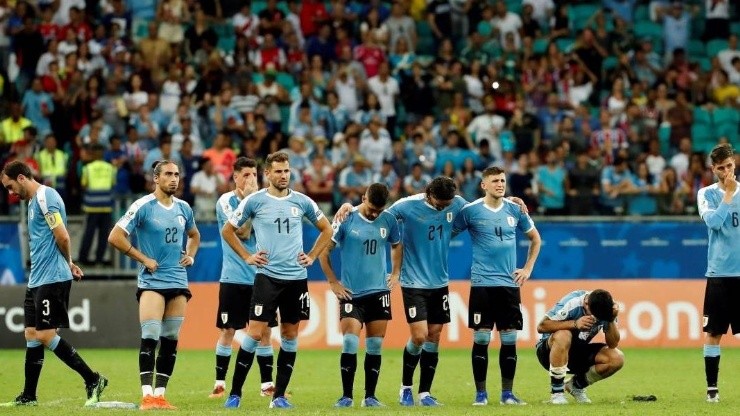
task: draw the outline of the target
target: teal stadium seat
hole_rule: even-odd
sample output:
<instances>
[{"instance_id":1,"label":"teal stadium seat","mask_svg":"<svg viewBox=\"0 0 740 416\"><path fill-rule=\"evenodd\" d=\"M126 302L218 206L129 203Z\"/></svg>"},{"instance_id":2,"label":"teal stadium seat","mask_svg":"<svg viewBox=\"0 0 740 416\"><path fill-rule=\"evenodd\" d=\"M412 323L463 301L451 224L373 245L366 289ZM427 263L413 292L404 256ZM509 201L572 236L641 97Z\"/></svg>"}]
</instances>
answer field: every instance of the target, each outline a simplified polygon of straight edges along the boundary
<instances>
[{"instance_id":1,"label":"teal stadium seat","mask_svg":"<svg viewBox=\"0 0 740 416\"><path fill-rule=\"evenodd\" d=\"M740 36L740 22L733 22L735 23L731 23L731 33L733 33L739 36Z\"/></svg>"},{"instance_id":2,"label":"teal stadium seat","mask_svg":"<svg viewBox=\"0 0 740 416\"><path fill-rule=\"evenodd\" d=\"M536 54L542 54L546 53L550 40L546 38L539 38L534 41L533 46L533 52Z\"/></svg>"},{"instance_id":3,"label":"teal stadium seat","mask_svg":"<svg viewBox=\"0 0 740 416\"><path fill-rule=\"evenodd\" d=\"M691 129L692 141L692 150L700 152L706 152L712 148L716 143L711 126L706 125L702 124L694 124Z\"/></svg>"},{"instance_id":4,"label":"teal stadium seat","mask_svg":"<svg viewBox=\"0 0 740 416\"><path fill-rule=\"evenodd\" d=\"M658 136L661 154L667 155L669 153L670 145L670 137L672 128L670 123L665 122L660 125L658 132Z\"/></svg>"},{"instance_id":5,"label":"teal stadium seat","mask_svg":"<svg viewBox=\"0 0 740 416\"><path fill-rule=\"evenodd\" d=\"M654 44L654 50L655 48L655 44L658 43L663 44L663 26L657 23L653 22L649 20L641 20L634 23L634 34L637 39L648 37L652 39Z\"/></svg>"},{"instance_id":6,"label":"teal stadium seat","mask_svg":"<svg viewBox=\"0 0 740 416\"><path fill-rule=\"evenodd\" d=\"M721 51L728 48L728 41L721 39L714 39L707 42L706 49L707 56L711 58L714 57Z\"/></svg>"},{"instance_id":7,"label":"teal stadium seat","mask_svg":"<svg viewBox=\"0 0 740 416\"><path fill-rule=\"evenodd\" d=\"M694 60L698 63L701 70L706 72L710 71L712 67L711 60L710 58L704 57L699 57L701 58L697 58Z\"/></svg>"},{"instance_id":8,"label":"teal stadium seat","mask_svg":"<svg viewBox=\"0 0 740 416\"><path fill-rule=\"evenodd\" d=\"M712 117L711 113L707 110L701 107L695 107L693 114L693 124L702 124L709 127L713 124Z\"/></svg>"},{"instance_id":9,"label":"teal stadium seat","mask_svg":"<svg viewBox=\"0 0 740 416\"><path fill-rule=\"evenodd\" d=\"M569 7L568 12L568 16L573 30L577 31L582 29L585 27L589 20L602 6L598 4L590 3L586 3L584 4L576 4Z\"/></svg>"},{"instance_id":10,"label":"teal stadium seat","mask_svg":"<svg viewBox=\"0 0 740 416\"><path fill-rule=\"evenodd\" d=\"M604 71L608 71L617 67L619 63L618 58L613 56L609 56L603 60L602 65L602 70Z\"/></svg>"},{"instance_id":11,"label":"teal stadium seat","mask_svg":"<svg viewBox=\"0 0 740 416\"><path fill-rule=\"evenodd\" d=\"M295 86L295 80L293 76L289 73L282 72L278 72L276 78L276 82L288 91L291 91Z\"/></svg>"},{"instance_id":12,"label":"teal stadium seat","mask_svg":"<svg viewBox=\"0 0 740 416\"><path fill-rule=\"evenodd\" d=\"M687 47L687 51L690 58L705 57L706 53L704 42L698 39L690 39Z\"/></svg>"},{"instance_id":13,"label":"teal stadium seat","mask_svg":"<svg viewBox=\"0 0 740 416\"><path fill-rule=\"evenodd\" d=\"M637 5L634 11L634 21L640 21L649 20L649 7L648 5L640 4L642 5Z\"/></svg>"},{"instance_id":14,"label":"teal stadium seat","mask_svg":"<svg viewBox=\"0 0 740 416\"><path fill-rule=\"evenodd\" d=\"M561 52L567 53L572 51L575 40L571 38L560 38L556 40L556 44L558 48Z\"/></svg>"},{"instance_id":15,"label":"teal stadium seat","mask_svg":"<svg viewBox=\"0 0 740 416\"><path fill-rule=\"evenodd\" d=\"M737 109L729 107L719 107L714 110L713 115L714 122L716 126L727 124L734 125L736 128L740 123L740 114Z\"/></svg>"}]
</instances>

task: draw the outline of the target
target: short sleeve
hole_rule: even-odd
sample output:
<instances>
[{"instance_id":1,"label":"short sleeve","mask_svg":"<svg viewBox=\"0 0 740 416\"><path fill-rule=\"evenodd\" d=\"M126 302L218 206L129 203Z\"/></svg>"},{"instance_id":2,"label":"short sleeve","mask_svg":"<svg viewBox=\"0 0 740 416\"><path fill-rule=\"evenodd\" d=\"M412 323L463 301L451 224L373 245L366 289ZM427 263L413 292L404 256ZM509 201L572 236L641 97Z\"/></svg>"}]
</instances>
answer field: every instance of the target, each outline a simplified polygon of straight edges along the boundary
<instances>
[{"instance_id":1,"label":"short sleeve","mask_svg":"<svg viewBox=\"0 0 740 416\"><path fill-rule=\"evenodd\" d=\"M452 228L452 232L456 234L465 231L468 227L468 210L461 210L454 220Z\"/></svg>"},{"instance_id":2,"label":"short sleeve","mask_svg":"<svg viewBox=\"0 0 740 416\"><path fill-rule=\"evenodd\" d=\"M145 208L141 204L139 201L135 201L129 208L126 212L119 220L116 225L125 230L127 234L131 234L139 223L144 215Z\"/></svg>"},{"instance_id":3,"label":"short sleeve","mask_svg":"<svg viewBox=\"0 0 740 416\"><path fill-rule=\"evenodd\" d=\"M394 245L398 244L401 240L401 236L400 227L398 223L395 218L391 216L388 221L390 223L389 228L390 226L390 232L388 242Z\"/></svg>"},{"instance_id":4,"label":"short sleeve","mask_svg":"<svg viewBox=\"0 0 740 416\"><path fill-rule=\"evenodd\" d=\"M304 213L304 215L309 221L315 225L324 217L323 213L316 203L311 199L304 196L303 201L301 202Z\"/></svg>"},{"instance_id":5,"label":"short sleeve","mask_svg":"<svg viewBox=\"0 0 740 416\"><path fill-rule=\"evenodd\" d=\"M252 194L241 201L237 207L231 214L229 218L229 223L236 228L240 228L253 214L253 208L254 202L250 203L250 201L253 201Z\"/></svg>"}]
</instances>

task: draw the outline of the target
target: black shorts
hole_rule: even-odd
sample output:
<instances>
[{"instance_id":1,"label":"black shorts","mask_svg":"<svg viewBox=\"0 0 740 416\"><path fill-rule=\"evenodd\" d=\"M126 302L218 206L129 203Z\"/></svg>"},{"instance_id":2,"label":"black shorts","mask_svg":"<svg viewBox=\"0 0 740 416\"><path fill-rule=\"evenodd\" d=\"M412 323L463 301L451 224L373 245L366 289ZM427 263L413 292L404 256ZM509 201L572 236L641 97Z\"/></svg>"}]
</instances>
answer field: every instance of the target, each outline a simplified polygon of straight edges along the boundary
<instances>
[{"instance_id":1,"label":"black shorts","mask_svg":"<svg viewBox=\"0 0 740 416\"><path fill-rule=\"evenodd\" d=\"M151 291L159 294L164 297L165 303L179 296L185 296L187 302L192 298L192 294L189 289L180 288L160 289L146 288L148 289L141 288L137 288L136 297L138 303L141 297L142 293L146 291Z\"/></svg>"},{"instance_id":2,"label":"black shorts","mask_svg":"<svg viewBox=\"0 0 740 416\"><path fill-rule=\"evenodd\" d=\"M44 330L69 327L68 307L71 288L72 280L47 284L31 288L27 288L24 303L24 323L25 327L32 327L38 330Z\"/></svg>"},{"instance_id":3,"label":"black shorts","mask_svg":"<svg viewBox=\"0 0 740 416\"><path fill-rule=\"evenodd\" d=\"M703 331L712 334L726 334L731 325L733 335L740 333L740 303L737 302L740 297L740 278L708 278L705 293L703 311Z\"/></svg>"},{"instance_id":4,"label":"black shorts","mask_svg":"<svg viewBox=\"0 0 740 416\"><path fill-rule=\"evenodd\" d=\"M340 300L340 319L348 318L352 318L356 319L362 323L367 323L375 321L383 320L387 321L392 319L391 306L391 298L389 290L351 299L350 301Z\"/></svg>"},{"instance_id":5,"label":"black shorts","mask_svg":"<svg viewBox=\"0 0 740 416\"><path fill-rule=\"evenodd\" d=\"M406 319L408 323L426 321L430 324L445 324L450 322L449 299L449 288L446 286L441 288L431 289L408 288L402 287L402 292Z\"/></svg>"},{"instance_id":6,"label":"black shorts","mask_svg":"<svg viewBox=\"0 0 740 416\"><path fill-rule=\"evenodd\" d=\"M224 283L220 283L219 288L219 302L216 320L216 327L222 329L235 329L237 330L245 328L248 323L251 302L253 290L253 285L246 284ZM271 328L277 326L277 320L272 320L269 325Z\"/></svg>"},{"instance_id":7,"label":"black shorts","mask_svg":"<svg viewBox=\"0 0 740 416\"><path fill-rule=\"evenodd\" d=\"M607 345L604 343L588 343L577 340L577 336L574 332L572 344L568 354L568 373L573 374L583 374L587 372L591 366L595 365L595 356ZM547 341L543 341L538 343L536 350L537 357L540 363L548 372L550 368L550 359L549 361L550 348Z\"/></svg>"},{"instance_id":8,"label":"black shorts","mask_svg":"<svg viewBox=\"0 0 740 416\"><path fill-rule=\"evenodd\" d=\"M471 287L469 298L469 308L468 327L474 329L481 329L479 328L491 329L495 326L499 331L512 329L521 330L523 327L523 318L521 310L521 300L520 289L517 287Z\"/></svg>"},{"instance_id":9,"label":"black shorts","mask_svg":"<svg viewBox=\"0 0 740 416\"><path fill-rule=\"evenodd\" d=\"M255 277L249 321L271 322L276 319L276 311L280 309L280 322L293 324L310 319L310 298L308 290L307 279L295 280L278 279L259 273Z\"/></svg>"}]
</instances>

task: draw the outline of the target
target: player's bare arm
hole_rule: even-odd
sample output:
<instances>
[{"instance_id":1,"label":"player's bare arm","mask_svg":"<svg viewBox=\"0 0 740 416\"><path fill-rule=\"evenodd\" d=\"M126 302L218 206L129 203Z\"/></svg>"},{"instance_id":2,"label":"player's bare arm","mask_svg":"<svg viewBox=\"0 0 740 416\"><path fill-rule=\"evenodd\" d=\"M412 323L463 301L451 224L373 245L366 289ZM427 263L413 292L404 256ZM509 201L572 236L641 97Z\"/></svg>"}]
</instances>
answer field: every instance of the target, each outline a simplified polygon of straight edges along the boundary
<instances>
[{"instance_id":1,"label":"player's bare arm","mask_svg":"<svg viewBox=\"0 0 740 416\"><path fill-rule=\"evenodd\" d=\"M244 260L249 264L253 265L262 266L268 264L267 256L267 252L263 250L253 254L247 251L240 242L240 240L237 234L237 228L229 222L226 222L221 232L222 236L232 250L233 250Z\"/></svg>"},{"instance_id":2,"label":"player's bare arm","mask_svg":"<svg viewBox=\"0 0 740 416\"><path fill-rule=\"evenodd\" d=\"M188 232L188 241L186 246L186 250L184 254L179 263L182 266L186 267L190 266L194 264L194 259L199 247L200 241L200 235L199 231L195 225Z\"/></svg>"},{"instance_id":3,"label":"player's bare arm","mask_svg":"<svg viewBox=\"0 0 740 416\"><path fill-rule=\"evenodd\" d=\"M59 219L55 219L56 224L50 226L57 246L67 262L68 263L74 279L78 282L83 276L83 272L77 265L73 263L71 256L71 240L68 232L60 217Z\"/></svg>"},{"instance_id":4,"label":"player's bare arm","mask_svg":"<svg viewBox=\"0 0 740 416\"><path fill-rule=\"evenodd\" d=\"M505 199L507 199L512 202L519 206L521 212L529 214L528 208L522 199L518 197L508 197Z\"/></svg>"},{"instance_id":5,"label":"player's bare arm","mask_svg":"<svg viewBox=\"0 0 740 416\"><path fill-rule=\"evenodd\" d=\"M619 308L615 301L614 308L614 317L612 322L611 322L604 328L605 340L606 343L609 348L617 348L619 344L620 340L620 334L618 329L616 320L619 312Z\"/></svg>"},{"instance_id":6,"label":"player's bare arm","mask_svg":"<svg viewBox=\"0 0 740 416\"><path fill-rule=\"evenodd\" d=\"M388 277L388 286L391 291L396 285L399 281L400 277L400 272L403 259L403 245L400 243L391 246L391 259L392 269L390 274Z\"/></svg>"},{"instance_id":7,"label":"player's bare arm","mask_svg":"<svg viewBox=\"0 0 740 416\"><path fill-rule=\"evenodd\" d=\"M527 259L523 268L514 270L514 281L518 286L522 286L530 277L533 269L541 248L541 238L538 229L534 228L526 234L530 242Z\"/></svg>"},{"instance_id":8,"label":"player's bare arm","mask_svg":"<svg viewBox=\"0 0 740 416\"><path fill-rule=\"evenodd\" d=\"M328 246L331 242L331 238L333 233L333 230L330 223L326 217L322 217L317 223L316 225L320 232L320 234L309 253L299 253L299 263L304 267L310 266L314 261Z\"/></svg>"},{"instance_id":9,"label":"player's bare arm","mask_svg":"<svg viewBox=\"0 0 740 416\"><path fill-rule=\"evenodd\" d=\"M322 270L326 277L331 289L339 300L351 300L352 296L352 292L343 285L341 283L334 272L330 257L331 251L335 248L336 244L332 241L324 251L319 256L319 260Z\"/></svg>"},{"instance_id":10,"label":"player's bare arm","mask_svg":"<svg viewBox=\"0 0 740 416\"><path fill-rule=\"evenodd\" d=\"M128 240L126 231L116 224L111 231L108 238L108 242L116 249L125 255L131 258L145 266L145 268L151 272L155 272L158 267L156 260L150 258L139 250Z\"/></svg>"}]
</instances>

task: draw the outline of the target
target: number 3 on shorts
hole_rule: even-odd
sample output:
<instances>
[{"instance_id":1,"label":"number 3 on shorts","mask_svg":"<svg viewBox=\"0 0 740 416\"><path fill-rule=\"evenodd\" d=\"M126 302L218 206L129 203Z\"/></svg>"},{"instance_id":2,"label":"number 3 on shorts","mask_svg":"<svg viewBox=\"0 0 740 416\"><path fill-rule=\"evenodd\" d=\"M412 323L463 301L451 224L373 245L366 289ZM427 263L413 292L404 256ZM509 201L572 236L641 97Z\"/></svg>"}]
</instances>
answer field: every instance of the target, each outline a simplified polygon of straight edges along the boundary
<instances>
[{"instance_id":1,"label":"number 3 on shorts","mask_svg":"<svg viewBox=\"0 0 740 416\"><path fill-rule=\"evenodd\" d=\"M50 313L50 301L47 299L43 299L41 303L42 303L43 307L42 313L44 316L48 316Z\"/></svg>"}]
</instances>

